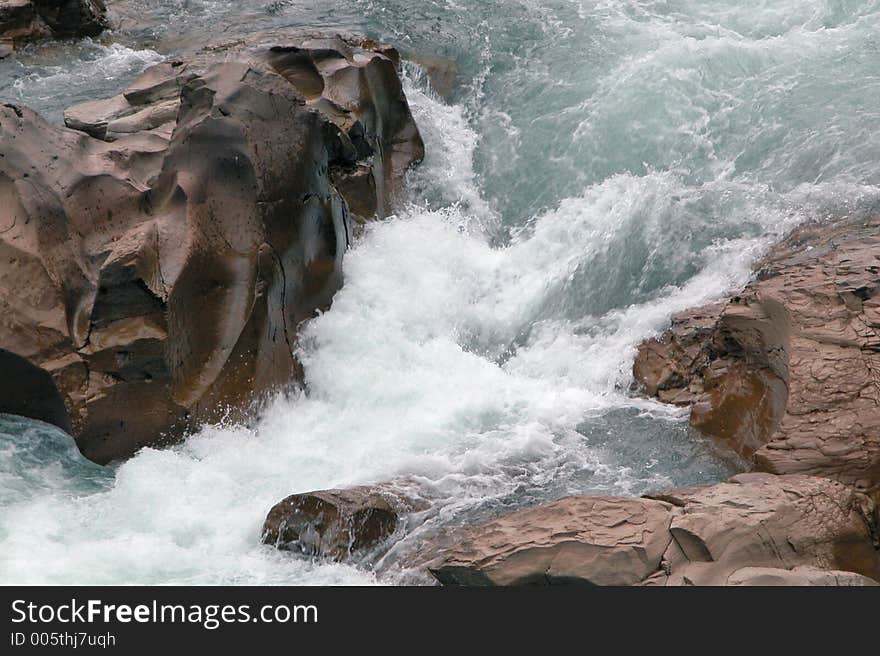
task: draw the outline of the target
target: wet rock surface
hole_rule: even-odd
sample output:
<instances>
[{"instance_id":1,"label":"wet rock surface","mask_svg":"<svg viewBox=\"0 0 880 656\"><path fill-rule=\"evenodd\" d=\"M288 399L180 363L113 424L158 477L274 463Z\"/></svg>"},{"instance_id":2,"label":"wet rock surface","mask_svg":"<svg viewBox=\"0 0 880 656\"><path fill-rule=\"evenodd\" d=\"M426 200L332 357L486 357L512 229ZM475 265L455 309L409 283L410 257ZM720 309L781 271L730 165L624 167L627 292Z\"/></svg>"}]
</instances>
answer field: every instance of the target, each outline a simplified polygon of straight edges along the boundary
<instances>
[{"instance_id":1,"label":"wet rock surface","mask_svg":"<svg viewBox=\"0 0 880 656\"><path fill-rule=\"evenodd\" d=\"M151 67L118 97L70 109L66 118L71 129L53 127L24 106L0 106L0 346L48 373L64 401L78 446L88 458L101 463L128 456L143 446L173 439L202 423L245 414L253 400L296 379L300 368L293 354L299 324L327 306L342 282L342 260L355 220L348 206L361 208L360 221L383 215L406 168L421 158L424 149L397 77L393 48L354 37L282 32L211 46L189 58ZM358 174L358 183L335 187L341 176Z\"/></svg>"},{"instance_id":2,"label":"wet rock surface","mask_svg":"<svg viewBox=\"0 0 880 656\"><path fill-rule=\"evenodd\" d=\"M758 473L740 475L723 484L659 492L650 498L598 497L570 497L507 515L485 525L462 530L430 564L431 573L443 584L472 585L581 584L604 585L670 585L871 584L880 579L880 561L870 499L839 483L824 478L795 475L783 476Z\"/></svg>"},{"instance_id":3,"label":"wet rock surface","mask_svg":"<svg viewBox=\"0 0 880 656\"><path fill-rule=\"evenodd\" d=\"M632 585L644 580L659 569L662 557L670 542L671 505L661 501L616 497L571 497L506 515L481 527L465 530L449 542L456 543L443 553L441 560L431 565L431 572L440 583L447 585L545 585L572 583L599 585Z\"/></svg>"},{"instance_id":4,"label":"wet rock surface","mask_svg":"<svg viewBox=\"0 0 880 656\"><path fill-rule=\"evenodd\" d=\"M878 505L880 479L880 338L880 220L802 226L789 235L758 263L756 279L729 300L678 313L665 333L640 345L633 372L641 391L663 402L691 407L690 423L703 433L721 440L758 470L716 485L662 491L642 498L573 497L514 513L446 540L429 565L436 579L444 584L495 585L574 583L625 585L876 585L880 578L880 543Z\"/></svg>"},{"instance_id":5,"label":"wet rock surface","mask_svg":"<svg viewBox=\"0 0 880 656\"><path fill-rule=\"evenodd\" d=\"M867 222L804 226L791 234L758 265L758 277L730 301L684 312L674 317L669 331L641 345L634 367L634 376L647 394L665 402L691 407L691 424L707 435L719 438L739 453L753 460L755 469L779 474L800 473L827 476L880 498L880 291L880 219Z\"/></svg>"},{"instance_id":6,"label":"wet rock surface","mask_svg":"<svg viewBox=\"0 0 880 656\"><path fill-rule=\"evenodd\" d=\"M96 36L107 27L106 8L103 0L0 0L0 59L11 54L16 45L32 40L49 37L73 37Z\"/></svg>"},{"instance_id":7,"label":"wet rock surface","mask_svg":"<svg viewBox=\"0 0 880 656\"><path fill-rule=\"evenodd\" d=\"M269 511L263 527L263 542L284 550L294 551L308 555L340 560L377 547L394 534L404 516L426 508L420 501L406 496L389 486L363 486L346 489L327 490L291 495L277 504Z\"/></svg>"}]
</instances>

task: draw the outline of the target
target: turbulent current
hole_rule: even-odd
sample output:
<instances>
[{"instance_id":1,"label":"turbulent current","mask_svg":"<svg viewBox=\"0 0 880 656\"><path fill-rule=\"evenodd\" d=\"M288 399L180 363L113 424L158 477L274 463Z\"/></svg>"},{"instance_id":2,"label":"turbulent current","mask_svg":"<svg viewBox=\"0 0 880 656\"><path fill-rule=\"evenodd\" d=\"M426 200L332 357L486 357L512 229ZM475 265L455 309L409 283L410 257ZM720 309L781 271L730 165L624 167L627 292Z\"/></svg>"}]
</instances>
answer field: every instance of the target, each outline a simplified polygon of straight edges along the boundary
<instances>
[{"instance_id":1,"label":"turbulent current","mask_svg":"<svg viewBox=\"0 0 880 656\"><path fill-rule=\"evenodd\" d=\"M359 31L395 44L412 63L403 65L407 95L426 143L427 160L408 177L408 200L391 219L372 225L345 258L345 283L329 311L304 326L300 346L307 386L269 401L252 424L210 426L172 449L143 451L125 463L103 468L83 460L67 435L45 424L0 416L0 581L23 583L251 583L358 584L426 581L387 563L429 534L539 501L576 493L637 494L656 487L720 481L737 466L689 431L685 414L632 395L630 370L637 343L664 328L673 312L719 297L750 279L752 263L779 235L800 222L880 212L880 0L430 0L292 1L124 0L109 3L118 27L98 40L31 46L0 64L0 99L28 104L59 123L64 106L114 93L145 67L213 36L283 26ZM266 510L289 493L387 480L414 487L432 506L385 561L342 565L311 561L258 544Z\"/></svg>"}]
</instances>

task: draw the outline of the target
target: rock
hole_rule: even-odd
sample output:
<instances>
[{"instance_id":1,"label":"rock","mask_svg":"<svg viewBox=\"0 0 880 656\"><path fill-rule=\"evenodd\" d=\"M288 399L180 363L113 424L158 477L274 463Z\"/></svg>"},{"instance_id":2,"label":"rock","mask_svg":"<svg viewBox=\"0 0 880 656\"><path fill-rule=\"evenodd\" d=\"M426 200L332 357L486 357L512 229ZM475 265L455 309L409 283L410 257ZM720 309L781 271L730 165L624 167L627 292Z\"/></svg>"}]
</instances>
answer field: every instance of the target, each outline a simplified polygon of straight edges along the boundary
<instances>
[{"instance_id":1,"label":"rock","mask_svg":"<svg viewBox=\"0 0 880 656\"><path fill-rule=\"evenodd\" d=\"M330 183L348 199L353 219L360 223L387 215L400 189L403 172L424 157L424 145L409 110L396 69L400 56L390 46L351 35L324 36L306 33L293 38L282 32L267 32L213 44L181 61L170 62L150 68L127 89L114 98L86 103L65 110L65 125L111 142L123 135L167 126L165 131L170 133L183 87L200 71L220 57L245 62L255 70L282 76L301 93L306 106L317 110L328 123L328 162Z\"/></svg>"},{"instance_id":2,"label":"rock","mask_svg":"<svg viewBox=\"0 0 880 656\"><path fill-rule=\"evenodd\" d=\"M37 367L26 360L4 349L0 349L0 370L4 374L0 379L0 413L17 415L50 423L70 432L72 428L64 403L50 375L44 370Z\"/></svg>"},{"instance_id":3,"label":"rock","mask_svg":"<svg viewBox=\"0 0 880 656\"><path fill-rule=\"evenodd\" d=\"M463 530L430 566L431 573L443 584L476 585L508 585L573 583L603 585L746 585L770 580L826 584L838 576L840 581L865 583L862 577L880 581L880 552L876 549L874 527L866 511L865 498L847 486L824 478L795 475L779 476L758 473L738 475L728 482L715 485L663 491L648 498L572 497L509 514L485 525Z\"/></svg>"},{"instance_id":4,"label":"rock","mask_svg":"<svg viewBox=\"0 0 880 656\"><path fill-rule=\"evenodd\" d=\"M647 394L665 402L691 406L691 423L702 432L720 439L741 454L753 460L755 469L779 474L798 473L826 476L880 497L880 382L875 373L880 370L880 263L876 254L880 238L880 219L867 222L807 226L795 231L759 263L758 277L730 301L676 315L668 332L640 346L634 367L634 377Z\"/></svg>"},{"instance_id":5,"label":"rock","mask_svg":"<svg viewBox=\"0 0 880 656\"><path fill-rule=\"evenodd\" d=\"M761 473L735 475L729 482L716 485L662 491L650 497L672 503L676 509L669 527L673 540L664 556L662 571L650 582L668 585L725 585L733 573L745 567L788 569L799 566L817 567L826 570L843 570L880 580L880 556L874 543L874 528L866 511L864 497L845 485L823 478L797 475L779 476Z\"/></svg>"},{"instance_id":6,"label":"rock","mask_svg":"<svg viewBox=\"0 0 880 656\"><path fill-rule=\"evenodd\" d=\"M0 58L9 55L15 44L50 36L58 38L96 36L107 27L106 10L103 0L0 0L0 45Z\"/></svg>"},{"instance_id":7,"label":"rock","mask_svg":"<svg viewBox=\"0 0 880 656\"><path fill-rule=\"evenodd\" d=\"M880 586L879 582L856 573L833 570L823 570L812 567L796 567L790 570L774 568L752 567L747 567L736 571L728 579L727 584L731 586L833 586L856 587L871 587Z\"/></svg>"},{"instance_id":8,"label":"rock","mask_svg":"<svg viewBox=\"0 0 880 656\"><path fill-rule=\"evenodd\" d=\"M281 549L297 551L305 554L341 560L359 552L367 551L380 545L394 533L403 515L425 509L421 502L409 498L389 486L364 486L347 489L328 490L292 495L275 505L268 513L263 528L263 542Z\"/></svg>"},{"instance_id":9,"label":"rock","mask_svg":"<svg viewBox=\"0 0 880 656\"><path fill-rule=\"evenodd\" d=\"M452 541L456 545L444 553L442 561L430 568L431 574L443 585L546 585L572 583L599 585L633 585L646 579L659 569L662 557L672 539L669 530L673 514L671 505L666 502L642 499L609 497L570 497L507 515L476 529L466 530Z\"/></svg>"},{"instance_id":10,"label":"rock","mask_svg":"<svg viewBox=\"0 0 880 656\"><path fill-rule=\"evenodd\" d=\"M42 21L47 25L53 36L60 37L98 36L107 26L106 15L106 8L104 0L33 0L36 13Z\"/></svg>"},{"instance_id":11,"label":"rock","mask_svg":"<svg viewBox=\"0 0 880 656\"><path fill-rule=\"evenodd\" d=\"M440 97L446 100L450 100L459 75L458 63L452 59L422 53L414 56L413 61L421 67L427 76L431 89Z\"/></svg>"},{"instance_id":12,"label":"rock","mask_svg":"<svg viewBox=\"0 0 880 656\"><path fill-rule=\"evenodd\" d=\"M17 39L25 38L31 34L34 29L34 24L37 14L32 0L0 0L0 39L6 41L13 42Z\"/></svg>"},{"instance_id":13,"label":"rock","mask_svg":"<svg viewBox=\"0 0 880 656\"><path fill-rule=\"evenodd\" d=\"M337 191L333 172L368 167L386 191L397 184L423 148L385 45L374 51L360 48L361 39L337 37L316 41L314 35L277 34L269 44L207 49L185 62L170 62L149 70L119 97L68 112L68 122L83 131L53 127L25 107L0 106L0 341L0 346L48 373L64 401L78 445L86 457L101 463L128 456L143 446L161 444L231 411L234 418L243 416L259 396L289 384L301 374L294 352L299 324L327 307L342 282L341 262L352 228L348 205L366 206L354 190ZM310 61L317 68L346 74L334 95L358 94L338 116L311 100L315 79L303 83L297 71L308 70ZM381 215L390 200L386 192L376 210Z\"/></svg>"}]
</instances>

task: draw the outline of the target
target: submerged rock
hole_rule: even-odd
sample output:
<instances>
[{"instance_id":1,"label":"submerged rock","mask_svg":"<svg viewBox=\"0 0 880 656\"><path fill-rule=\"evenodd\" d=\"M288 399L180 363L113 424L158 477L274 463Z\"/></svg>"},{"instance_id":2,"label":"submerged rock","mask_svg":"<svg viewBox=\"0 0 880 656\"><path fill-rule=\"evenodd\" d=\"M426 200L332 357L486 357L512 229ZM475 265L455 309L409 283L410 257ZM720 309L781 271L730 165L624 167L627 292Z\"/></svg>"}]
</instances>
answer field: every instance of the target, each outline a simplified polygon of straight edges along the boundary
<instances>
[{"instance_id":1,"label":"submerged rock","mask_svg":"<svg viewBox=\"0 0 880 656\"><path fill-rule=\"evenodd\" d=\"M880 219L864 223L842 223L806 226L793 232L760 263L758 277L730 301L684 312L674 317L671 328L659 337L641 344L634 366L634 376L647 394L665 402L691 406L691 424L706 434L721 439L739 453L754 460L755 469L780 474L799 473L827 476L880 498L880 319L880 261L876 252L880 241Z\"/></svg>"},{"instance_id":2,"label":"submerged rock","mask_svg":"<svg viewBox=\"0 0 880 656\"><path fill-rule=\"evenodd\" d=\"M834 580L865 583L880 580L880 559L867 498L844 485L824 478L795 475L743 474L717 485L663 491L649 498L571 497L513 513L480 527L464 529L430 566L432 574L443 584L476 585L509 585L573 583L603 585L745 585L768 580L821 584Z\"/></svg>"},{"instance_id":3,"label":"submerged rock","mask_svg":"<svg viewBox=\"0 0 880 656\"><path fill-rule=\"evenodd\" d=\"M0 0L0 59L12 53L15 45L30 40L47 37L74 37L97 36L107 27L106 8L103 0Z\"/></svg>"},{"instance_id":4,"label":"submerged rock","mask_svg":"<svg viewBox=\"0 0 880 656\"><path fill-rule=\"evenodd\" d=\"M263 542L285 550L297 551L305 554L341 560L353 554L375 548L394 533L404 515L425 508L419 502L407 497L387 486L363 487L320 491L292 495L277 504L269 511L263 527Z\"/></svg>"},{"instance_id":5,"label":"submerged rock","mask_svg":"<svg viewBox=\"0 0 880 656\"><path fill-rule=\"evenodd\" d=\"M77 443L88 458L104 464L228 414L244 413L255 398L290 383L300 372L294 353L299 323L327 307L342 282L341 262L352 230L349 203L382 216L406 168L422 157L422 142L403 95L389 47L355 38L278 33L248 43L211 47L185 61L168 62L148 70L120 96L69 110L66 121L77 130L56 128L25 107L0 106L0 345L49 374L66 406ZM336 175L367 168L379 192L372 206L358 188L336 189Z\"/></svg>"}]
</instances>

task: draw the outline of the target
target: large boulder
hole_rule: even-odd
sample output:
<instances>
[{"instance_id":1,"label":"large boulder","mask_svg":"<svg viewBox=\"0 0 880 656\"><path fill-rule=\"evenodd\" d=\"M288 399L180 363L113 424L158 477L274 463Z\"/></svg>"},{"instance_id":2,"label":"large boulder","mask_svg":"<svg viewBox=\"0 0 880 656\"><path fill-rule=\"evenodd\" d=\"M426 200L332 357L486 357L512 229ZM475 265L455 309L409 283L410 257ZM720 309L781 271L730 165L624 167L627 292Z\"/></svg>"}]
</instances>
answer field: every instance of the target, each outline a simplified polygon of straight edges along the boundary
<instances>
[{"instance_id":1,"label":"large boulder","mask_svg":"<svg viewBox=\"0 0 880 656\"><path fill-rule=\"evenodd\" d=\"M14 46L25 41L48 37L74 37L95 36L99 34L107 27L106 8L103 0L0 0L0 58L10 54Z\"/></svg>"},{"instance_id":2,"label":"large boulder","mask_svg":"<svg viewBox=\"0 0 880 656\"><path fill-rule=\"evenodd\" d=\"M391 194L377 193L377 205L364 199L368 178L386 192L398 184L406 168L421 157L422 145L395 72L393 49L352 37L321 38L299 34L275 34L272 41L212 48L186 61L169 62L149 70L118 98L101 103L68 112L68 123L78 130L53 127L27 108L7 105L0 108L0 346L48 373L64 401L78 445L88 458L101 463L128 456L142 446L156 444L230 412L244 413L258 396L287 385L301 373L294 354L299 323L327 307L342 282L342 258L352 231L349 203L381 215ZM338 189L333 180L366 169L361 184ZM321 72L343 78L325 86Z\"/></svg>"},{"instance_id":3,"label":"large boulder","mask_svg":"<svg viewBox=\"0 0 880 656\"><path fill-rule=\"evenodd\" d=\"M869 499L839 483L820 477L743 474L718 485L664 491L649 498L570 497L510 514L483 526L466 529L445 542L449 545L430 563L431 573L443 584L474 585L506 585L575 583L601 585L719 585L871 583L880 579L880 560Z\"/></svg>"},{"instance_id":4,"label":"large boulder","mask_svg":"<svg viewBox=\"0 0 880 656\"><path fill-rule=\"evenodd\" d=\"M745 568L791 569L804 566L828 570L841 570L880 580L880 553L877 549L872 501L847 486L824 478L796 475L778 476L762 473L736 475L728 483L664 491L650 496L671 503L675 508L670 526L672 541L664 556L662 569L647 583L670 585L726 585L733 574Z\"/></svg>"},{"instance_id":5,"label":"large boulder","mask_svg":"<svg viewBox=\"0 0 880 656\"><path fill-rule=\"evenodd\" d=\"M148 131L169 136L175 125L183 86L221 58L246 63L253 70L280 76L298 91L305 106L318 112L327 124L328 174L332 184L347 200L353 219L360 224L375 217L383 218L390 210L400 190L403 172L424 157L424 146L408 106L398 74L399 54L391 46L353 35L330 36L304 33L293 37L286 31L272 31L216 43L181 60L173 61L150 68L123 92L113 98L84 103L65 110L65 125L106 141L112 141L130 134Z\"/></svg>"},{"instance_id":6,"label":"large boulder","mask_svg":"<svg viewBox=\"0 0 880 656\"><path fill-rule=\"evenodd\" d=\"M812 225L796 230L759 263L757 279L727 302L688 311L674 317L670 330L640 346L634 367L634 377L646 393L662 401L691 407L691 424L705 434L719 438L742 455L753 460L755 469L779 474L798 473L828 476L880 497L880 332L880 271L876 252L880 239L880 219L867 222Z\"/></svg>"},{"instance_id":7,"label":"large boulder","mask_svg":"<svg viewBox=\"0 0 880 656\"><path fill-rule=\"evenodd\" d=\"M284 550L339 560L376 548L394 534L404 516L426 508L419 500L408 497L393 487L387 486L363 486L351 488L319 491L291 495L274 506L269 512L264 523L262 536L263 542Z\"/></svg>"},{"instance_id":8,"label":"large boulder","mask_svg":"<svg viewBox=\"0 0 880 656\"><path fill-rule=\"evenodd\" d=\"M449 541L455 545L443 553L442 561L433 564L430 571L440 583L447 585L547 585L573 583L600 585L631 585L641 582L659 570L662 558L671 540L669 529L672 518L672 506L665 502L633 498L607 497L570 497L507 515L476 529L466 530Z\"/></svg>"}]
</instances>

